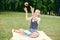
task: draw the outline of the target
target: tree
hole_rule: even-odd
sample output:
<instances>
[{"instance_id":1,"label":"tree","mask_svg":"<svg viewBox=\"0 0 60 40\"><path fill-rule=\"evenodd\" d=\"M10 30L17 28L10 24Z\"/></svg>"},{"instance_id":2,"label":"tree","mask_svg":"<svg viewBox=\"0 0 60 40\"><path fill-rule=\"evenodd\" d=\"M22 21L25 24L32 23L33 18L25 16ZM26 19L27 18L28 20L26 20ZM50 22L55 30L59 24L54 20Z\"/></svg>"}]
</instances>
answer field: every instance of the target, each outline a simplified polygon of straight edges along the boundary
<instances>
[{"instance_id":1,"label":"tree","mask_svg":"<svg viewBox=\"0 0 60 40\"><path fill-rule=\"evenodd\" d=\"M47 14L48 11L49 15L51 15L51 12L54 12L55 15L59 15L60 5L60 0L0 0L0 12L1 10L4 11L21 11L22 13L24 6L24 2L28 2L29 4L30 5L27 7L30 12L30 7L29 6L33 6L35 9L39 9L43 14Z\"/></svg>"}]
</instances>

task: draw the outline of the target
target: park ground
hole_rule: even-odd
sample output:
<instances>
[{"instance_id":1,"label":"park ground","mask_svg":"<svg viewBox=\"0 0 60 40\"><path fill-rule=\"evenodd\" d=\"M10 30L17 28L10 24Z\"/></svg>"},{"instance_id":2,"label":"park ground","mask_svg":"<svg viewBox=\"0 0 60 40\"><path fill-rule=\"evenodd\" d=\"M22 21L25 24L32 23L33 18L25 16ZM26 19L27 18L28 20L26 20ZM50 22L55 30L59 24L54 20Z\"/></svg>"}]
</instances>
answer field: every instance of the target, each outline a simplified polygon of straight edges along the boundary
<instances>
[{"instance_id":1,"label":"park ground","mask_svg":"<svg viewBox=\"0 0 60 40\"><path fill-rule=\"evenodd\" d=\"M12 36L11 30L14 29L21 29L21 28L25 29L29 29L29 25L30 23L29 22L25 20L25 13L19 12L0 12L0 40L10 40L10 39ZM56 40L60 40L60 17L54 16L41 15L40 17L41 19L40 23L38 27L38 30L41 31L41 30L45 32L51 39ZM31 16L31 13L29 13L29 16Z\"/></svg>"}]
</instances>

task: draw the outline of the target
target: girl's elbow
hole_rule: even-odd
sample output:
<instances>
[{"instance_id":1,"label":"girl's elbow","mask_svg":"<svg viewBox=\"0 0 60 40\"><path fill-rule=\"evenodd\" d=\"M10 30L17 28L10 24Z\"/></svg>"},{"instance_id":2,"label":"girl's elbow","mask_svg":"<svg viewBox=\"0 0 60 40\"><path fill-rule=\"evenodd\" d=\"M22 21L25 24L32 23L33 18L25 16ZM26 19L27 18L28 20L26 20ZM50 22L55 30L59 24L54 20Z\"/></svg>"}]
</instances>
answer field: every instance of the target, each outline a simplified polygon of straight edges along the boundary
<instances>
[{"instance_id":1,"label":"girl's elbow","mask_svg":"<svg viewBox=\"0 0 60 40\"><path fill-rule=\"evenodd\" d=\"M28 18L25 19L28 20Z\"/></svg>"},{"instance_id":2,"label":"girl's elbow","mask_svg":"<svg viewBox=\"0 0 60 40\"><path fill-rule=\"evenodd\" d=\"M30 21L28 20L30 19L26 18L27 21Z\"/></svg>"}]
</instances>

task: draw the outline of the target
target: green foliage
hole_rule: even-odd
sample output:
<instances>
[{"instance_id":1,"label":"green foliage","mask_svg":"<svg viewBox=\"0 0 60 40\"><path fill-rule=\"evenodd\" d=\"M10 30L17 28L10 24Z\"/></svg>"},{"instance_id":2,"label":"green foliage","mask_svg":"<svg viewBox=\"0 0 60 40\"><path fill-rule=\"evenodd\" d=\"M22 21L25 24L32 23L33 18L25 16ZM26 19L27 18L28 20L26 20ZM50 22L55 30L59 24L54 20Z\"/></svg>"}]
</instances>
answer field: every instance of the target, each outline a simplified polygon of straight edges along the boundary
<instances>
[{"instance_id":1,"label":"green foliage","mask_svg":"<svg viewBox=\"0 0 60 40\"><path fill-rule=\"evenodd\" d=\"M42 10L40 11L44 14L47 14L48 11L50 16L52 14L50 13L51 11L56 12L53 14L55 14L59 12L60 4L60 0L0 0L0 11L19 11L23 12L24 5L24 1L25 3L27 1L29 4L28 8L29 12L30 10L29 6L32 6L36 9ZM57 14L57 15L58 15L59 14Z\"/></svg>"}]
</instances>

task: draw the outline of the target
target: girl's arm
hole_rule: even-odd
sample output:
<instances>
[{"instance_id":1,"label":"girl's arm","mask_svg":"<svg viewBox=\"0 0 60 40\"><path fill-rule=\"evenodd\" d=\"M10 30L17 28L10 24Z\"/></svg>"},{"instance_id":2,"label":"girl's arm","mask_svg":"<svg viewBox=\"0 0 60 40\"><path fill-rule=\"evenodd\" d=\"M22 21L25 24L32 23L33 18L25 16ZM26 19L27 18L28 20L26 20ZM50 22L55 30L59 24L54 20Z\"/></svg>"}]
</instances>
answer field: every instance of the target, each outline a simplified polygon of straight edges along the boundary
<instances>
[{"instance_id":1,"label":"girl's arm","mask_svg":"<svg viewBox=\"0 0 60 40\"><path fill-rule=\"evenodd\" d=\"M24 10L26 13L26 20L30 21L30 18L28 16L28 12L26 7L25 6Z\"/></svg>"},{"instance_id":2,"label":"girl's arm","mask_svg":"<svg viewBox=\"0 0 60 40\"><path fill-rule=\"evenodd\" d=\"M30 8L32 13L32 17L34 14L34 9L31 5Z\"/></svg>"}]
</instances>

